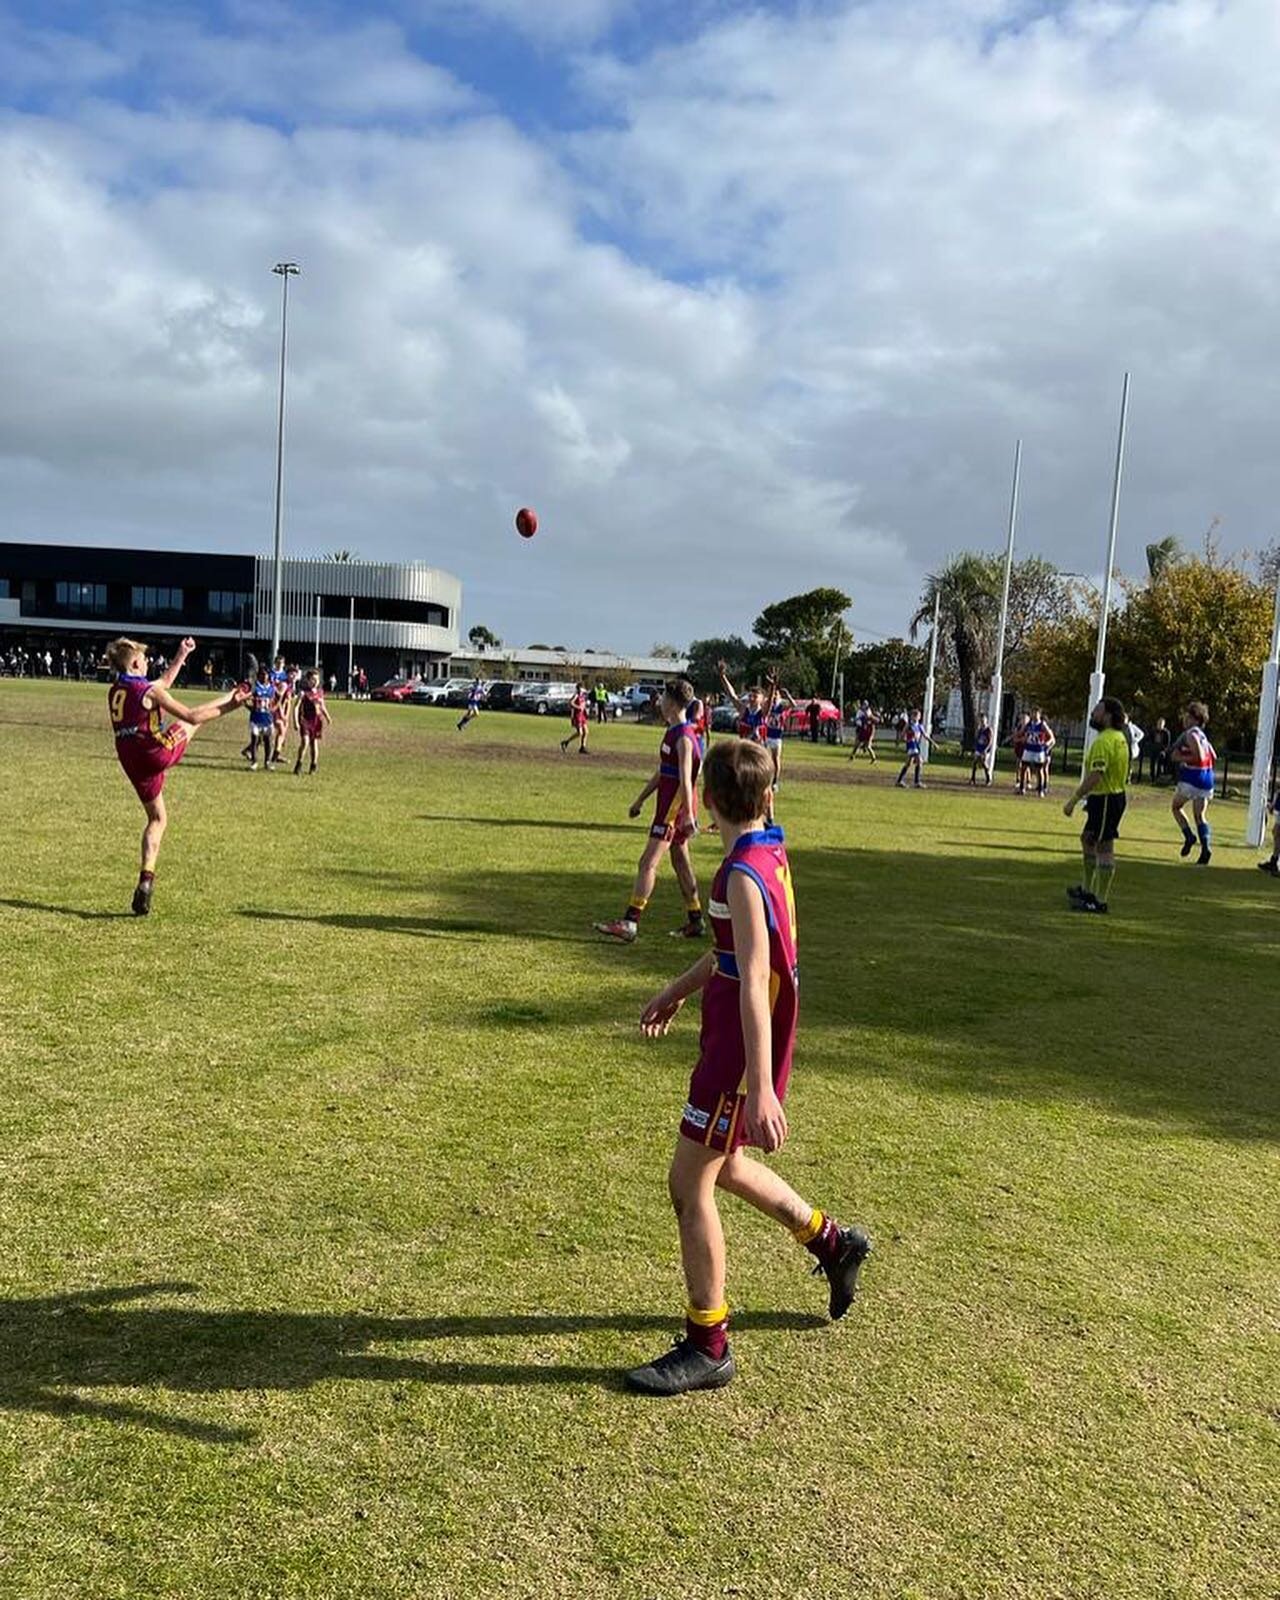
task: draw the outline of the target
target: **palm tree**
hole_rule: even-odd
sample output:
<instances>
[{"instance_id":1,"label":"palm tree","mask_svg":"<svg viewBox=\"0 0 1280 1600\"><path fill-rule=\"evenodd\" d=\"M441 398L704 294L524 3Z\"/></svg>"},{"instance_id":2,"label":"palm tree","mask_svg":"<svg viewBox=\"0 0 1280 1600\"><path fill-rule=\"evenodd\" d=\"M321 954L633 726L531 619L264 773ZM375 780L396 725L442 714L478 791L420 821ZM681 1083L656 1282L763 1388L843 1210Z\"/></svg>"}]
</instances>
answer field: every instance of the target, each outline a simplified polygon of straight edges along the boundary
<instances>
[{"instance_id":1,"label":"palm tree","mask_svg":"<svg viewBox=\"0 0 1280 1600\"><path fill-rule=\"evenodd\" d=\"M1170 535L1160 541L1148 544L1145 548L1149 577L1152 582L1158 581L1163 574L1182 559L1182 551L1180 542L1176 536Z\"/></svg>"},{"instance_id":2,"label":"palm tree","mask_svg":"<svg viewBox=\"0 0 1280 1600\"><path fill-rule=\"evenodd\" d=\"M961 696L965 741L971 748L976 728L976 681L990 669L999 610L1002 576L998 560L969 551L953 558L939 573L928 577L918 610L910 621L910 636L914 641L921 627L931 622L936 599L939 604L939 623L942 637L948 642Z\"/></svg>"}]
</instances>

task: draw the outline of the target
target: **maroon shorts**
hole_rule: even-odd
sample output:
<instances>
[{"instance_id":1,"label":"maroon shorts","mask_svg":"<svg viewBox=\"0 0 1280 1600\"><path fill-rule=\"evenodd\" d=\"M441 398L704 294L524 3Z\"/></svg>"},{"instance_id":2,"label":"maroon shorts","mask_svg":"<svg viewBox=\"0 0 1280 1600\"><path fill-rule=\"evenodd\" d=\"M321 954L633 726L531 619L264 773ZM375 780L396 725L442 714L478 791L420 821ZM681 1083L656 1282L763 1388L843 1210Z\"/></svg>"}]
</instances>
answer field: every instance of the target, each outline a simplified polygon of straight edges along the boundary
<instances>
[{"instance_id":1,"label":"maroon shorts","mask_svg":"<svg viewBox=\"0 0 1280 1600\"><path fill-rule=\"evenodd\" d=\"M682 1137L715 1150L729 1153L750 1142L745 1127L745 1094L741 1069L735 1064L727 1067L704 1059L700 1060L693 1072L679 1130ZM775 1077L773 1088L780 1102L785 1100L789 1077L789 1069Z\"/></svg>"},{"instance_id":2,"label":"maroon shorts","mask_svg":"<svg viewBox=\"0 0 1280 1600\"><path fill-rule=\"evenodd\" d=\"M300 718L299 725L299 730L302 737L319 741L323 736L323 730L324 724L322 719L317 719L314 723Z\"/></svg>"},{"instance_id":3,"label":"maroon shorts","mask_svg":"<svg viewBox=\"0 0 1280 1600\"><path fill-rule=\"evenodd\" d=\"M673 822L665 823L655 818L650 830L650 837L671 844L686 843L695 836L697 830L695 821L682 814Z\"/></svg>"},{"instance_id":4,"label":"maroon shorts","mask_svg":"<svg viewBox=\"0 0 1280 1600\"><path fill-rule=\"evenodd\" d=\"M574 731L580 732L586 729L588 725L588 719L585 713L581 714L574 713L571 720Z\"/></svg>"},{"instance_id":5,"label":"maroon shorts","mask_svg":"<svg viewBox=\"0 0 1280 1600\"><path fill-rule=\"evenodd\" d=\"M143 803L149 803L158 797L163 789L168 769L177 764L185 754L189 742L185 732L168 724L155 737L155 741L140 746L130 739L117 742L117 753L125 772Z\"/></svg>"}]
</instances>

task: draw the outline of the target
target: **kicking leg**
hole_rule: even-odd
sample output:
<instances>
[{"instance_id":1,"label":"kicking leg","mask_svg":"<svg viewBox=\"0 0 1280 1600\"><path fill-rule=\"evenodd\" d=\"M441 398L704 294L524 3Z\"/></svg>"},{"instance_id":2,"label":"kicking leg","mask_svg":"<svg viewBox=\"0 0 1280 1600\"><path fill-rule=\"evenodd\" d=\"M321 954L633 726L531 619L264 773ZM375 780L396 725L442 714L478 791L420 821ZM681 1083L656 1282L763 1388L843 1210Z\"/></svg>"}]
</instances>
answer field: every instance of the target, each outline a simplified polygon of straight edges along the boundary
<instances>
[{"instance_id":1,"label":"kicking leg","mask_svg":"<svg viewBox=\"0 0 1280 1600\"><path fill-rule=\"evenodd\" d=\"M814 1257L818 1268L827 1278L830 1286L830 1314L835 1321L844 1315L856 1292L858 1273L872 1245L862 1229L841 1227L833 1218L810 1205L775 1172L739 1149L720 1168L716 1181L719 1187L741 1198L790 1231L795 1239Z\"/></svg>"},{"instance_id":2,"label":"kicking leg","mask_svg":"<svg viewBox=\"0 0 1280 1600\"><path fill-rule=\"evenodd\" d=\"M167 825L167 813L163 793L143 803L147 819L141 842L141 866L138 883L133 896L132 910L135 916L147 915L150 910L159 851Z\"/></svg>"}]
</instances>

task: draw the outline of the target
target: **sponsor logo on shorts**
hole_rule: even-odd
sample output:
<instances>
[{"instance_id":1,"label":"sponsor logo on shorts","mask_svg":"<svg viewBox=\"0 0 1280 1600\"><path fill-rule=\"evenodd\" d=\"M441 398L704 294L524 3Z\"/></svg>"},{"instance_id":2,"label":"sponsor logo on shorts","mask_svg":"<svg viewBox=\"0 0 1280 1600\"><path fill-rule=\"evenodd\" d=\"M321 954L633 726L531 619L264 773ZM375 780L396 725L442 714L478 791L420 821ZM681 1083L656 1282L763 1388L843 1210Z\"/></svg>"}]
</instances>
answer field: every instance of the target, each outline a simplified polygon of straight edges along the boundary
<instances>
[{"instance_id":1,"label":"sponsor logo on shorts","mask_svg":"<svg viewBox=\"0 0 1280 1600\"><path fill-rule=\"evenodd\" d=\"M690 1103L686 1103L683 1113L683 1120L701 1130L705 1130L710 1122L710 1113L704 1109L697 1108Z\"/></svg>"}]
</instances>

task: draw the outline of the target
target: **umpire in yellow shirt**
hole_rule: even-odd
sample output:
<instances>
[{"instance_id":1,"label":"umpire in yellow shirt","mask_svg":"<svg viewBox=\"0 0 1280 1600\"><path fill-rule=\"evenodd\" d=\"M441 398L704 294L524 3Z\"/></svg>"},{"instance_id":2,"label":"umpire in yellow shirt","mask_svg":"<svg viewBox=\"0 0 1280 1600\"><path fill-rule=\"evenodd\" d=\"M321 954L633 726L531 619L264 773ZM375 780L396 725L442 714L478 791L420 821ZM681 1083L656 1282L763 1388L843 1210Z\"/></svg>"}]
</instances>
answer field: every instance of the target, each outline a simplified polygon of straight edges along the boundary
<instances>
[{"instance_id":1,"label":"umpire in yellow shirt","mask_svg":"<svg viewBox=\"0 0 1280 1600\"><path fill-rule=\"evenodd\" d=\"M1084 883L1066 890L1072 909L1091 914L1106 914L1115 870L1115 844L1126 805L1131 756L1127 715L1123 704L1114 697L1104 697L1090 712L1090 726L1098 732L1087 756L1087 770L1072 797L1063 805L1064 814L1070 818L1081 799L1085 804L1086 818L1081 838L1084 867Z\"/></svg>"}]
</instances>

